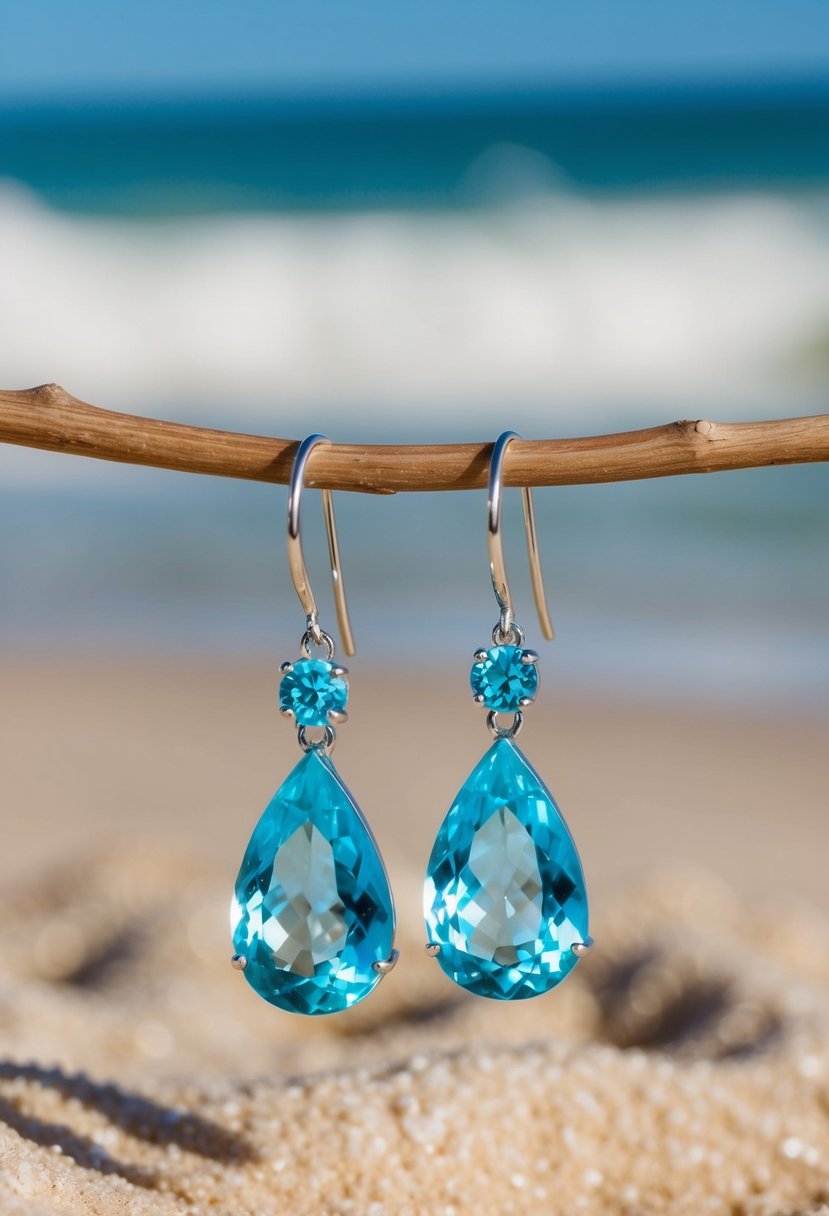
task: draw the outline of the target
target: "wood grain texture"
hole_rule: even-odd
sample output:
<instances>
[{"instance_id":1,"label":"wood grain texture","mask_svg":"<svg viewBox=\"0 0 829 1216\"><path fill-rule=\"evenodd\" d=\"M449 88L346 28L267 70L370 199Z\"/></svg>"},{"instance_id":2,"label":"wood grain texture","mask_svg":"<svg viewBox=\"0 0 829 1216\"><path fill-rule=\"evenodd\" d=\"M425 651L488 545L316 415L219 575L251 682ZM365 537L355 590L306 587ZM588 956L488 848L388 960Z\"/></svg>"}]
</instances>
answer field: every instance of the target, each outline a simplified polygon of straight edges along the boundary
<instances>
[{"instance_id":1,"label":"wood grain texture","mask_svg":"<svg viewBox=\"0 0 829 1216\"><path fill-rule=\"evenodd\" d=\"M637 431L569 439L514 441L505 463L505 483L513 485L547 486L621 481L764 466L829 461L829 414L807 417L731 424L687 419ZM0 390L0 441L40 449L172 470L286 484L299 438L276 438L202 428L101 409L76 399L56 384L21 390ZM371 493L442 491L485 488L491 441L444 445L333 445L318 448L309 467L308 486Z\"/></svg>"}]
</instances>

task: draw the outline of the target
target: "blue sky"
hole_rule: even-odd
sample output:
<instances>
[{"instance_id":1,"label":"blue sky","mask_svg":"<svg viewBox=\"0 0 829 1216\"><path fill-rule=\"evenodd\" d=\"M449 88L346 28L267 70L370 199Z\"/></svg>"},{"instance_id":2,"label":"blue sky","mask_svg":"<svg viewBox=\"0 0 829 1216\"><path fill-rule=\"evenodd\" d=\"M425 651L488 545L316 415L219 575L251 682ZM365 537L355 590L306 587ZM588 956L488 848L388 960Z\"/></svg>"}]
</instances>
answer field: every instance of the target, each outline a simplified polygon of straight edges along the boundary
<instances>
[{"instance_id":1,"label":"blue sky","mask_svg":"<svg viewBox=\"0 0 829 1216\"><path fill-rule=\"evenodd\" d=\"M24 99L73 95L153 95L427 87L518 86L530 80L539 84L667 81L829 76L829 4L824 0L569 0L390 0L239 0L219 4L210 0L142 0L142 4L95 0L4 0L0 9L0 97Z\"/></svg>"}]
</instances>

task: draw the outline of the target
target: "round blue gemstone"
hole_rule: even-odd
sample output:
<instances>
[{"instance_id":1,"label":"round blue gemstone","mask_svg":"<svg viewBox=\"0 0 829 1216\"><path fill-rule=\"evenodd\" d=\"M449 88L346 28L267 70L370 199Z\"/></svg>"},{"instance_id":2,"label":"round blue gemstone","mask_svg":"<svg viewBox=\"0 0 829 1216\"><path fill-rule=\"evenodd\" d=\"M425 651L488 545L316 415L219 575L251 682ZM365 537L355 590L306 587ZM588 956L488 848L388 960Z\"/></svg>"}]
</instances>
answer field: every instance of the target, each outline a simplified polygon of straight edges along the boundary
<instances>
[{"instance_id":1,"label":"round blue gemstone","mask_svg":"<svg viewBox=\"0 0 829 1216\"><path fill-rule=\"evenodd\" d=\"M523 662L526 651L514 645L494 646L486 652L486 659L474 664L471 670L470 682L474 696L482 698L483 703L488 709L505 712L517 712L521 707L522 701L533 701L537 694L539 679L536 662Z\"/></svg>"},{"instance_id":2,"label":"round blue gemstone","mask_svg":"<svg viewBox=\"0 0 829 1216\"><path fill-rule=\"evenodd\" d=\"M344 679L334 675L335 663L316 659L300 659L294 663L291 670L283 675L279 688L279 706L282 711L291 710L299 726L324 726L328 724L330 712L343 712L347 703L348 688Z\"/></svg>"}]
</instances>

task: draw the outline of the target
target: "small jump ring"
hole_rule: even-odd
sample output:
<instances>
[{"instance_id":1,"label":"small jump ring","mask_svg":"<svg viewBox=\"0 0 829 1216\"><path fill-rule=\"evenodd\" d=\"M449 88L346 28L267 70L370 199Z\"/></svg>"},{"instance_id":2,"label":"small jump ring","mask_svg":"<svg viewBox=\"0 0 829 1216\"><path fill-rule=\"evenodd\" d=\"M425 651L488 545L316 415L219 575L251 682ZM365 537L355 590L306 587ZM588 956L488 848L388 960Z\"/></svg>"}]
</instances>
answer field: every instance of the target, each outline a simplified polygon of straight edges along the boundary
<instances>
[{"instance_id":1,"label":"small jump ring","mask_svg":"<svg viewBox=\"0 0 829 1216\"><path fill-rule=\"evenodd\" d=\"M317 626L317 632L318 636L315 637L311 629L307 629L302 636L300 643L300 650L303 657L307 659L313 657L310 648L311 644L317 647L326 647L326 660L330 660L333 656L335 651L335 645L331 636Z\"/></svg>"},{"instance_id":2,"label":"small jump ring","mask_svg":"<svg viewBox=\"0 0 829 1216\"><path fill-rule=\"evenodd\" d=\"M509 727L498 727L498 711L492 710L488 713L486 721L488 730L495 739L512 739L519 733L523 725L523 715L520 711L516 711L513 715L513 720Z\"/></svg>"},{"instance_id":3,"label":"small jump ring","mask_svg":"<svg viewBox=\"0 0 829 1216\"><path fill-rule=\"evenodd\" d=\"M513 620L505 631L500 621L492 630L492 640L494 645L499 646L513 645L519 647L523 647L525 640L525 635L523 629Z\"/></svg>"},{"instance_id":4,"label":"small jump ring","mask_svg":"<svg viewBox=\"0 0 829 1216\"><path fill-rule=\"evenodd\" d=\"M323 735L317 739L310 739L307 729L304 725L298 727L297 732L298 741L303 751L308 752L313 750L328 755L333 749L336 738L336 733L333 727L326 725L323 729Z\"/></svg>"}]
</instances>

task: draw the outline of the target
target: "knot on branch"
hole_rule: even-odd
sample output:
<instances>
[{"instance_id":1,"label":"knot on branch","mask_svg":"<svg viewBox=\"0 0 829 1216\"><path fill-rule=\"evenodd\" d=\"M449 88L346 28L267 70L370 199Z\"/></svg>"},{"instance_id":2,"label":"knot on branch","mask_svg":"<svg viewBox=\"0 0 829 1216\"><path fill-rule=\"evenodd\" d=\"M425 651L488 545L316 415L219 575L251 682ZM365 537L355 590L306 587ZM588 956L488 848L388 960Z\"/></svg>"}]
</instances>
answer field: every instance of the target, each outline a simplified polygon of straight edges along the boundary
<instances>
[{"instance_id":1,"label":"knot on branch","mask_svg":"<svg viewBox=\"0 0 829 1216\"><path fill-rule=\"evenodd\" d=\"M74 400L63 387L56 383L52 382L20 391L20 395L29 398L32 403L47 406L54 406L64 404Z\"/></svg>"}]
</instances>

